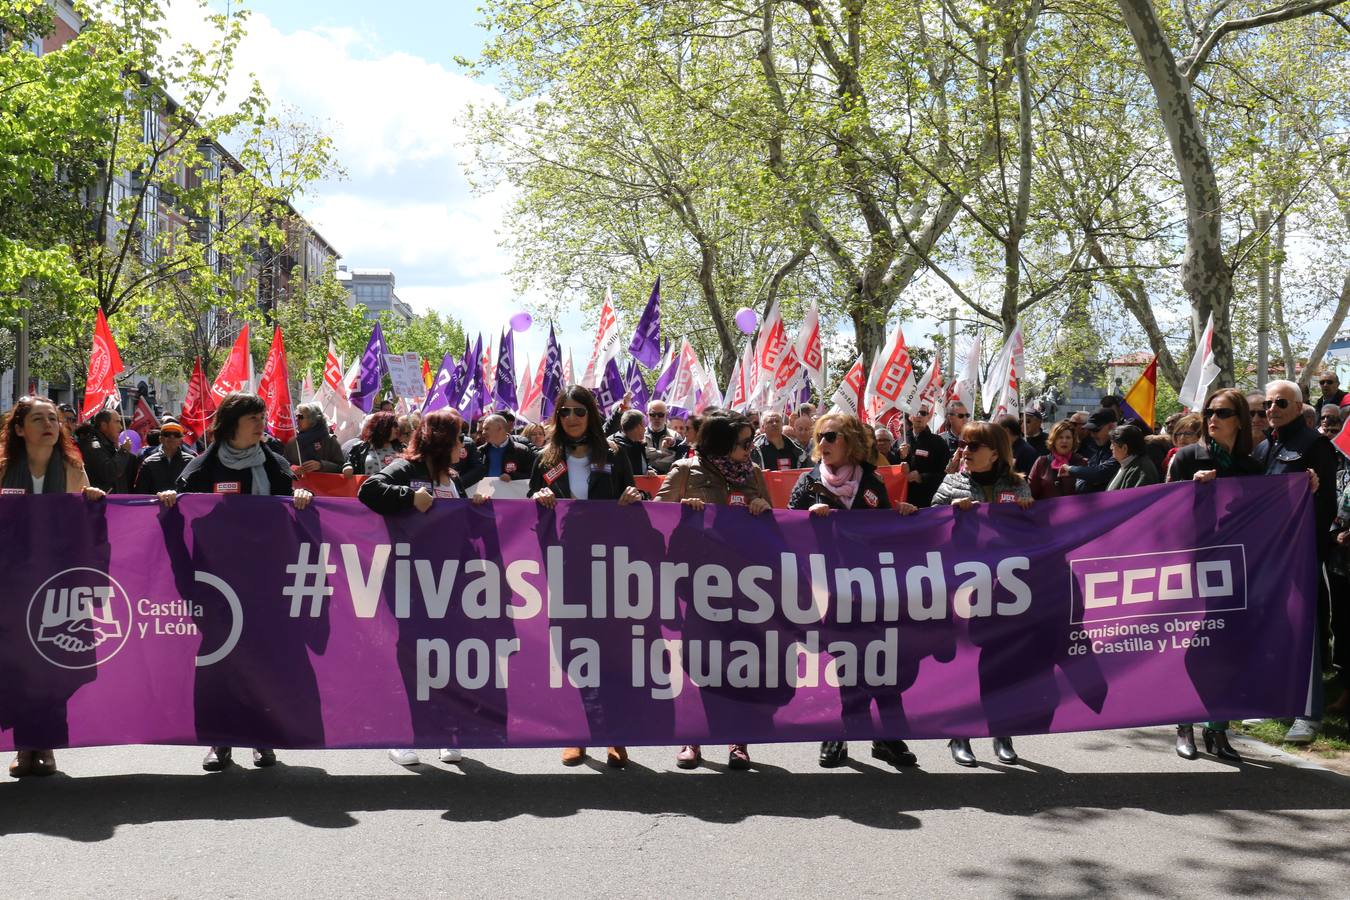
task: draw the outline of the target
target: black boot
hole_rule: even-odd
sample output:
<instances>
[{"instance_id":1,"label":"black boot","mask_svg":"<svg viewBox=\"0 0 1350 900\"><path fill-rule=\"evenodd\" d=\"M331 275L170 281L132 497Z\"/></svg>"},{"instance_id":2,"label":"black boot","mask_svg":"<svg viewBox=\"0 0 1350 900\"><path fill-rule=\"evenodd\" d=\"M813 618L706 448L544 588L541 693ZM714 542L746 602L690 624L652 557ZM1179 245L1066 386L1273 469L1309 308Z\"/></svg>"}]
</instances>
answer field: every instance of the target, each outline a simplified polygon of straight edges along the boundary
<instances>
[{"instance_id":1,"label":"black boot","mask_svg":"<svg viewBox=\"0 0 1350 900\"><path fill-rule=\"evenodd\" d=\"M977 767L977 761L972 751L969 739L951 739L948 744L953 760L959 765L965 767Z\"/></svg>"},{"instance_id":2,"label":"black boot","mask_svg":"<svg viewBox=\"0 0 1350 900\"><path fill-rule=\"evenodd\" d=\"M1194 760L1198 758L1198 754L1194 739L1193 725L1177 725L1175 750L1177 755L1186 760Z\"/></svg>"},{"instance_id":3,"label":"black boot","mask_svg":"<svg viewBox=\"0 0 1350 900\"><path fill-rule=\"evenodd\" d=\"M873 741L871 752L873 758L878 759L898 768L917 766L917 757L908 748L904 741L896 740L888 741Z\"/></svg>"},{"instance_id":4,"label":"black boot","mask_svg":"<svg viewBox=\"0 0 1350 900\"><path fill-rule=\"evenodd\" d=\"M1007 765L1016 765L1019 760L1010 737L995 737L992 739L994 752L999 761Z\"/></svg>"},{"instance_id":5,"label":"black boot","mask_svg":"<svg viewBox=\"0 0 1350 900\"><path fill-rule=\"evenodd\" d=\"M1241 762L1242 758L1231 746L1225 731L1206 728L1202 733L1206 752L1215 756L1220 759L1235 762Z\"/></svg>"},{"instance_id":6,"label":"black boot","mask_svg":"<svg viewBox=\"0 0 1350 900\"><path fill-rule=\"evenodd\" d=\"M253 764L257 767L270 767L276 764L276 757L275 753L272 749L262 748L253 749Z\"/></svg>"},{"instance_id":7,"label":"black boot","mask_svg":"<svg viewBox=\"0 0 1350 900\"><path fill-rule=\"evenodd\" d=\"M232 760L232 747L210 747L202 763L202 768L206 771L220 771L228 767Z\"/></svg>"},{"instance_id":8,"label":"black boot","mask_svg":"<svg viewBox=\"0 0 1350 900\"><path fill-rule=\"evenodd\" d=\"M843 741L826 741L821 743L819 758L820 767L832 768L840 765L848 759L847 743Z\"/></svg>"}]
</instances>

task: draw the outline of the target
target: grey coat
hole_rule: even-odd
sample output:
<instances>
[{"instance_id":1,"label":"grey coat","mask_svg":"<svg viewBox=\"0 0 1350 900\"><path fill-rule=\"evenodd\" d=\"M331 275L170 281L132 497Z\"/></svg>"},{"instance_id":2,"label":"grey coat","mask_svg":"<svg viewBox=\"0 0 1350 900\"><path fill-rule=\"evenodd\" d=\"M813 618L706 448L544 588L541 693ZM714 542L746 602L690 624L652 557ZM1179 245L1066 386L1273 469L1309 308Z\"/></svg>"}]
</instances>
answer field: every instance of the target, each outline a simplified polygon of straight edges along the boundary
<instances>
[{"instance_id":1,"label":"grey coat","mask_svg":"<svg viewBox=\"0 0 1350 900\"><path fill-rule=\"evenodd\" d=\"M958 472L946 475L933 498L931 506L936 507L948 505L957 500L968 499L978 502L1007 502L1007 495L1011 495L1012 500L1032 497L1029 481L1012 473L1006 473L997 479L987 493L985 488L973 482L968 473Z\"/></svg>"}]
</instances>

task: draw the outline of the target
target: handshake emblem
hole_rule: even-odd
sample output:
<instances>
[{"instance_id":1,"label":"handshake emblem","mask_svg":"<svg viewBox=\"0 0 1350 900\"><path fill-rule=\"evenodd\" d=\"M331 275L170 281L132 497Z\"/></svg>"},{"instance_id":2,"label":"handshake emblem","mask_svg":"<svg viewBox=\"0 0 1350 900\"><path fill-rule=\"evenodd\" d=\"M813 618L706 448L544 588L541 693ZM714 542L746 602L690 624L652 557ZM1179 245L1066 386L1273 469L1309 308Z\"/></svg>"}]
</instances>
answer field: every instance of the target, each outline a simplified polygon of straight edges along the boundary
<instances>
[{"instance_id":1,"label":"handshake emblem","mask_svg":"<svg viewBox=\"0 0 1350 900\"><path fill-rule=\"evenodd\" d=\"M123 645L130 631L130 605L118 587L106 574L89 569L74 569L49 579L33 597L28 615L29 634L35 648L51 662L64 668L86 668L104 662Z\"/></svg>"}]
</instances>

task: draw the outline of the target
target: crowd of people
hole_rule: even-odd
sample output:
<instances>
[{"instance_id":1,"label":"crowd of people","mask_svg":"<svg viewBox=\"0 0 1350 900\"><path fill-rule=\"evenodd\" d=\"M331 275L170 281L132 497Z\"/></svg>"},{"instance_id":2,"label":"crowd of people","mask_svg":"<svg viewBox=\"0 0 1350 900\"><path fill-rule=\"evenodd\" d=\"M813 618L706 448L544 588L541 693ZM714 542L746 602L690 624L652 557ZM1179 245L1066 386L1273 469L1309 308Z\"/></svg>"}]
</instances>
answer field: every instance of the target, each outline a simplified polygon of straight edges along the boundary
<instances>
[{"instance_id":1,"label":"crowd of people","mask_svg":"<svg viewBox=\"0 0 1350 900\"><path fill-rule=\"evenodd\" d=\"M560 498L615 503L667 502L702 510L708 504L741 507L756 517L771 509L764 473L801 470L787 506L821 517L843 510L889 511L909 516L931 507L1013 502L1024 509L1041 500L1182 481L1306 472L1314 498L1320 567L1317 653L1322 665L1350 673L1350 554L1350 465L1332 444L1350 396L1327 374L1318 404L1308 404L1298 383L1269 382L1263 394L1216 389L1197 412L1169 416L1157 433L1125 417L1117 397L1053 423L1047 432L1039 409L979 422L960 401L949 403L936 431L932 405L922 404L905 418L898 434L834 409L819 416L815 407L744 414L713 408L694 416L654 400L643 413L624 403L606 416L589 389L571 384L560 393L547 423L521 423L508 411L488 414L469 425L451 410L399 416L387 402L366 419L359 439L339 444L318 404L302 403L295 412L297 435L283 445L266 432L264 403L253 394L231 394L220 403L205 439L188 443L183 426L169 417L148 435L145 450L133 454L118 412L106 409L77 428L73 409L41 398L23 398L5 419L0 474L5 493L80 493L91 503L111 493L144 493L171 507L182 492L290 496L298 509L313 499L295 480L309 472L362 477L358 500L380 515L430 511L437 502L462 499L483 478L527 482L527 496L548 509ZM1308 716L1296 718L1285 740L1307 743L1317 735L1323 710L1322 680L1313 678ZM9 767L13 776L49 774L57 769L51 749L23 748ZM896 767L916 765L916 757L899 737L872 741L871 756ZM1228 722L1208 722L1202 736L1206 752L1233 761L1241 759L1227 740ZM907 464L907 494L892 497L878 467ZM848 759L848 743L831 739L819 747L819 765L837 767ZM1186 760L1198 757L1193 724L1180 724L1175 751ZM968 738L948 742L954 763L971 768L978 762ZM210 747L202 765L210 772L232 764L232 747ZM701 765L704 748L686 744L675 751L676 766L687 769ZM997 736L993 753L1006 765L1019 761L1011 736ZM728 768L750 768L749 746L737 742L728 747ZM387 755L400 766L419 763L416 750L394 748ZM606 764L621 769L628 761L626 747L607 747ZM275 751L256 747L251 756L257 767L275 764ZM649 495L634 480L641 475L661 475L660 488ZM585 761L587 747L563 748L563 765ZM441 761L459 761L461 750L445 747ZM1328 709L1344 713L1349 689Z\"/></svg>"}]
</instances>

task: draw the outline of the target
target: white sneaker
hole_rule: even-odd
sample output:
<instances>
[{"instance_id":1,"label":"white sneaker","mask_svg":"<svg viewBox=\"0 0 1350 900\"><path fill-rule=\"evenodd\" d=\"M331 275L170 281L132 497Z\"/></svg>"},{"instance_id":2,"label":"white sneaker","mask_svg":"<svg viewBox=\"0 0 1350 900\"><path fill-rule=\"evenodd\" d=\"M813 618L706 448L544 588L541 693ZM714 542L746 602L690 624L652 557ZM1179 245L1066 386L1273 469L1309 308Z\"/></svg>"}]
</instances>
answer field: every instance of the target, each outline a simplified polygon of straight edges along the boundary
<instances>
[{"instance_id":1,"label":"white sneaker","mask_svg":"<svg viewBox=\"0 0 1350 900\"><path fill-rule=\"evenodd\" d=\"M1284 737L1285 743L1298 744L1310 744L1315 739L1321 724L1321 722L1305 718L1297 718Z\"/></svg>"},{"instance_id":2,"label":"white sneaker","mask_svg":"<svg viewBox=\"0 0 1350 900\"><path fill-rule=\"evenodd\" d=\"M1266 721L1266 719L1260 718L1254 718L1250 719L1246 719L1242 720L1242 724L1248 726L1252 726L1261 724Z\"/></svg>"},{"instance_id":3,"label":"white sneaker","mask_svg":"<svg viewBox=\"0 0 1350 900\"><path fill-rule=\"evenodd\" d=\"M411 766L419 764L420 760L416 752L408 749L392 749L388 750L388 759L401 766Z\"/></svg>"},{"instance_id":4,"label":"white sneaker","mask_svg":"<svg viewBox=\"0 0 1350 900\"><path fill-rule=\"evenodd\" d=\"M456 763L463 760L463 756L462 751L456 748L445 748L440 750L439 758L442 763Z\"/></svg>"}]
</instances>

